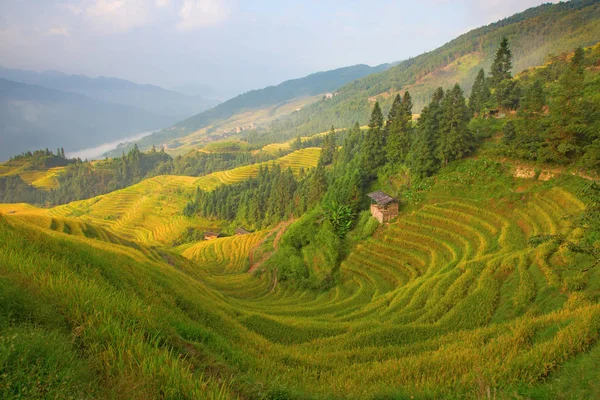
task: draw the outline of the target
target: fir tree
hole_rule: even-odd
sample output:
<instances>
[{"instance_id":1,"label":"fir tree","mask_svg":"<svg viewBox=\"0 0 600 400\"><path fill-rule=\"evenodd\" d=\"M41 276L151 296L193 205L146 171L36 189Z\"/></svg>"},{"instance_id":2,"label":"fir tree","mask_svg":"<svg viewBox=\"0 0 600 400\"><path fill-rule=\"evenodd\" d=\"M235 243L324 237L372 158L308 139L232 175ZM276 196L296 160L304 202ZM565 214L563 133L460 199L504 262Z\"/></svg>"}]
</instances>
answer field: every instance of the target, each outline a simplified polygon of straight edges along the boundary
<instances>
[{"instance_id":1,"label":"fir tree","mask_svg":"<svg viewBox=\"0 0 600 400\"><path fill-rule=\"evenodd\" d=\"M558 88L550 105L550 113L551 127L547 140L549 153L544 157L549 161L556 161L565 162L580 156L590 129L588 119L594 106L585 102L583 96L585 87L584 82L584 52L580 47L575 52L569 64L559 79Z\"/></svg>"},{"instance_id":2,"label":"fir tree","mask_svg":"<svg viewBox=\"0 0 600 400\"><path fill-rule=\"evenodd\" d=\"M334 128L332 125L330 132L326 135L321 152L319 162L324 165L328 165L332 163L334 159L335 155L337 151L337 142L336 133Z\"/></svg>"},{"instance_id":3,"label":"fir tree","mask_svg":"<svg viewBox=\"0 0 600 400\"><path fill-rule=\"evenodd\" d=\"M512 53L509 47L508 38L503 37L492 64L490 74L490 79L492 87L497 88L500 83L505 80L511 79L512 61Z\"/></svg>"},{"instance_id":4,"label":"fir tree","mask_svg":"<svg viewBox=\"0 0 600 400\"><path fill-rule=\"evenodd\" d=\"M400 102L400 96L398 95L392 107L388 121L387 155L387 159L390 164L395 165L406 161L406 158L410 150L411 143L412 121L412 101L409 92L406 91L402 100Z\"/></svg>"},{"instance_id":5,"label":"fir tree","mask_svg":"<svg viewBox=\"0 0 600 400\"><path fill-rule=\"evenodd\" d=\"M438 88L433 94L431 102L423 109L417 125L415 136L411 149L410 160L410 167L413 174L418 177L424 177L429 176L439 169L439 162L436 155L437 151L437 144L439 136L440 124L442 117L442 112L441 103L444 96L443 88Z\"/></svg>"},{"instance_id":6,"label":"fir tree","mask_svg":"<svg viewBox=\"0 0 600 400\"><path fill-rule=\"evenodd\" d=\"M440 137L438 143L438 156L445 166L451 161L461 158L470 152L474 146L474 139L468 128L468 124L470 117L470 112L466 104L463 91L457 83L452 89L447 91L442 102L443 115L440 125Z\"/></svg>"},{"instance_id":7,"label":"fir tree","mask_svg":"<svg viewBox=\"0 0 600 400\"><path fill-rule=\"evenodd\" d=\"M516 128L513 122L509 121L504 125L503 130L503 135L502 139L503 143L507 144L511 144L515 141L516 137Z\"/></svg>"},{"instance_id":8,"label":"fir tree","mask_svg":"<svg viewBox=\"0 0 600 400\"><path fill-rule=\"evenodd\" d=\"M546 102L543 83L541 79L536 79L532 84L528 86L524 92L521 102L519 113L522 117L529 118L533 118L542 113L544 107Z\"/></svg>"},{"instance_id":9,"label":"fir tree","mask_svg":"<svg viewBox=\"0 0 600 400\"><path fill-rule=\"evenodd\" d=\"M485 77L485 73L483 69L480 69L477 75L473 85L469 99L469 107L472 113L481 113L486 107L491 95L489 88L488 83Z\"/></svg>"},{"instance_id":10,"label":"fir tree","mask_svg":"<svg viewBox=\"0 0 600 400\"><path fill-rule=\"evenodd\" d=\"M519 104L520 93L518 83L513 79L511 74L512 66L512 53L509 47L508 39L504 36L497 51L491 67L490 76L490 84L495 90L495 99L498 106L511 109L516 109Z\"/></svg>"},{"instance_id":11,"label":"fir tree","mask_svg":"<svg viewBox=\"0 0 600 400\"><path fill-rule=\"evenodd\" d=\"M363 166L367 172L372 176L375 176L377 168L385 164L386 152L385 144L386 146L385 134L383 125L384 121L383 115L380 106L378 102L376 102L372 112L368 131L364 140L363 147Z\"/></svg>"}]
</instances>

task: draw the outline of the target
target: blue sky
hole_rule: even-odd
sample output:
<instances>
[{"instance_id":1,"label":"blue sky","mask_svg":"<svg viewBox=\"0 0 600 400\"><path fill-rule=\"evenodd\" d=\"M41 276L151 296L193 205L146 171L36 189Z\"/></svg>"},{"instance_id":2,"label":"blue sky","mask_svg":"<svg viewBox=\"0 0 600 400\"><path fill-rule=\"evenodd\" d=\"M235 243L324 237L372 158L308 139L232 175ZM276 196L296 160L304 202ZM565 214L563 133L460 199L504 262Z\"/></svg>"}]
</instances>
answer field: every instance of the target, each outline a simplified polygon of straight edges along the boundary
<instances>
[{"instance_id":1,"label":"blue sky","mask_svg":"<svg viewBox=\"0 0 600 400\"><path fill-rule=\"evenodd\" d=\"M270 0L0 0L0 66L38 70L52 69L95 76L115 76L141 83L151 83L169 87L190 83L202 83L230 93L262 87L318 71L361 63L372 65L402 60L435 48L470 29L496 21L543 2L538 0L420 0L416 1L310 0L300 1Z\"/></svg>"}]
</instances>

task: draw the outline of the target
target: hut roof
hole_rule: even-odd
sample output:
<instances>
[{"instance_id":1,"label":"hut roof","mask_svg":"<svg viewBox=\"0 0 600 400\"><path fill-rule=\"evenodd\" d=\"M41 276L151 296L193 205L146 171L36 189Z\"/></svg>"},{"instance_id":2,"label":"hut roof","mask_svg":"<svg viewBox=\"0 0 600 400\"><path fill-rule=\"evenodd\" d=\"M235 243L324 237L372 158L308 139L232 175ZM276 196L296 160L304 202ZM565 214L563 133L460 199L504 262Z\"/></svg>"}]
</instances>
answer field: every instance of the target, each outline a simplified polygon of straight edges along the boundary
<instances>
[{"instance_id":1,"label":"hut roof","mask_svg":"<svg viewBox=\"0 0 600 400\"><path fill-rule=\"evenodd\" d=\"M235 234L239 235L243 235L251 233L249 232L244 229L240 227L235 229Z\"/></svg>"},{"instance_id":2,"label":"hut roof","mask_svg":"<svg viewBox=\"0 0 600 400\"><path fill-rule=\"evenodd\" d=\"M369 197L378 204L381 205L386 205L388 204L396 201L394 198L387 194L381 191L378 191L370 193L367 196Z\"/></svg>"},{"instance_id":3,"label":"hut roof","mask_svg":"<svg viewBox=\"0 0 600 400\"><path fill-rule=\"evenodd\" d=\"M221 233L217 232L208 231L204 233L204 236L213 236L217 237L221 235L219 234Z\"/></svg>"}]
</instances>

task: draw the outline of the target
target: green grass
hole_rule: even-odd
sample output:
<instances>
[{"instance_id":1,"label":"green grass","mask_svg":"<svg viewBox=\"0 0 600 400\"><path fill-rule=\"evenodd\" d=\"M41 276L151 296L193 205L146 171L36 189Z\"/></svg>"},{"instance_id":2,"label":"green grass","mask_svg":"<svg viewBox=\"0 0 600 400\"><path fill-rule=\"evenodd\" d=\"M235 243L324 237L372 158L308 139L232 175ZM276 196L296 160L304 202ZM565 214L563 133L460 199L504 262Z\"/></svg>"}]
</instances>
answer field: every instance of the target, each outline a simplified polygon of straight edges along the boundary
<instances>
[{"instance_id":1,"label":"green grass","mask_svg":"<svg viewBox=\"0 0 600 400\"><path fill-rule=\"evenodd\" d=\"M381 227L363 212L349 238L354 247L342 264L336 285L327 290L307 289L293 283L281 283L270 270L247 274L250 253L259 258L273 250L268 231L185 244L171 250L113 233L115 223L125 232L135 225L135 210L154 205L187 180L170 187L166 177L115 193L111 204L101 198L60 208L62 215L49 216L26 205L11 205L15 212L0 219L0 353L4 377L0 385L9 398L30 390L56 397L140 398L411 398L485 398L488 391L500 398L571 398L596 396L599 390L595 379L600 331L600 272L594 270L584 279L563 266L569 254L556 253L551 247L532 248L527 245L529 235L553 231L572 235L564 216L577 215L584 209L576 194L584 183L578 177L559 178L549 183L534 182L524 191L514 192L524 181L513 178L500 165L483 159L458 162L433 179L411 189L420 201L405 208L395 222ZM313 275L321 274L322 254L316 248L304 254ZM116 215L116 219L99 219L102 209L105 216ZM77 216L75 210L92 210Z\"/></svg>"}]
</instances>

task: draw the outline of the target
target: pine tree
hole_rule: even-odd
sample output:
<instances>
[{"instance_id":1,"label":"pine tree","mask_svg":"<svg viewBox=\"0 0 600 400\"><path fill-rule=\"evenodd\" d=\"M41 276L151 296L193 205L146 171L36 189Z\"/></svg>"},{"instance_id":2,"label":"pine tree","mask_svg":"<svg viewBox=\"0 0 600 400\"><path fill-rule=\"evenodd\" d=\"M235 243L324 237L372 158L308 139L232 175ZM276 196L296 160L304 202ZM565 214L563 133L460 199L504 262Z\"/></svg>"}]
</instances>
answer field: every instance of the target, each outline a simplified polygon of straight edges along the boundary
<instances>
[{"instance_id":1,"label":"pine tree","mask_svg":"<svg viewBox=\"0 0 600 400\"><path fill-rule=\"evenodd\" d=\"M319 160L319 164L320 163L324 165L328 165L332 163L334 159L335 155L337 151L337 142L336 133L334 127L332 126L330 131L325 137Z\"/></svg>"},{"instance_id":2,"label":"pine tree","mask_svg":"<svg viewBox=\"0 0 600 400\"><path fill-rule=\"evenodd\" d=\"M536 79L532 84L528 86L524 92L519 111L520 115L526 118L533 118L542 113L546 100L543 83L541 79Z\"/></svg>"},{"instance_id":3,"label":"pine tree","mask_svg":"<svg viewBox=\"0 0 600 400\"><path fill-rule=\"evenodd\" d=\"M431 102L422 110L421 115L418 121L414 140L411 147L410 160L410 164L411 171L415 176L422 177L431 176L439 167L439 162L436 156L440 125L442 114L441 102L444 96L443 88L438 88L433 94Z\"/></svg>"},{"instance_id":4,"label":"pine tree","mask_svg":"<svg viewBox=\"0 0 600 400\"><path fill-rule=\"evenodd\" d=\"M490 84L495 90L495 99L498 106L511 109L515 109L519 106L520 91L518 83L513 79L511 74L512 66L512 53L509 47L508 39L504 36L496 53L495 58L492 64L490 74Z\"/></svg>"},{"instance_id":5,"label":"pine tree","mask_svg":"<svg viewBox=\"0 0 600 400\"><path fill-rule=\"evenodd\" d=\"M316 204L320 200L322 196L325 192L327 188L327 178L324 166L320 163L318 163L311 178L310 182L309 199L308 198L309 204Z\"/></svg>"},{"instance_id":6,"label":"pine tree","mask_svg":"<svg viewBox=\"0 0 600 400\"><path fill-rule=\"evenodd\" d=\"M468 128L468 124L470 117L470 112L466 104L463 91L457 83L452 89L447 91L442 102L443 115L440 125L440 137L438 143L438 156L445 166L451 161L462 158L472 150L474 146L474 139Z\"/></svg>"},{"instance_id":7,"label":"pine tree","mask_svg":"<svg viewBox=\"0 0 600 400\"><path fill-rule=\"evenodd\" d=\"M371 176L375 176L377 168L385 164L386 154L385 144L386 146L384 127L383 128L384 120L383 115L379 103L376 101L372 112L368 131L363 144L363 166Z\"/></svg>"},{"instance_id":8,"label":"pine tree","mask_svg":"<svg viewBox=\"0 0 600 400\"><path fill-rule=\"evenodd\" d=\"M406 158L409 153L411 144L412 122L412 102L410 94L407 90L400 102L400 95L397 96L391 111L388 125L387 152L387 160L390 164L395 165L406 161Z\"/></svg>"},{"instance_id":9,"label":"pine tree","mask_svg":"<svg viewBox=\"0 0 600 400\"><path fill-rule=\"evenodd\" d=\"M512 61L512 53L509 47L508 38L503 37L492 64L490 74L491 87L497 88L500 83L505 80L511 79Z\"/></svg>"},{"instance_id":10,"label":"pine tree","mask_svg":"<svg viewBox=\"0 0 600 400\"><path fill-rule=\"evenodd\" d=\"M486 107L491 95L488 83L485 77L485 73L483 69L480 69L477 75L473 85L469 99L469 107L472 113L481 113Z\"/></svg>"},{"instance_id":11,"label":"pine tree","mask_svg":"<svg viewBox=\"0 0 600 400\"><path fill-rule=\"evenodd\" d=\"M583 49L579 48L575 52L568 66L559 78L559 85L550 105L551 130L548 135L548 147L555 161L565 162L580 156L584 145L586 133L590 129L587 121L590 105L585 103L583 93L585 89L584 80L584 54Z\"/></svg>"},{"instance_id":12,"label":"pine tree","mask_svg":"<svg viewBox=\"0 0 600 400\"><path fill-rule=\"evenodd\" d=\"M513 122L509 121L504 125L503 130L503 135L502 139L503 143L507 144L508 145L513 143L516 138L516 128Z\"/></svg>"},{"instance_id":13,"label":"pine tree","mask_svg":"<svg viewBox=\"0 0 600 400\"><path fill-rule=\"evenodd\" d=\"M291 149L294 150L298 150L302 148L302 140L300 136L298 136L294 141L291 146Z\"/></svg>"},{"instance_id":14,"label":"pine tree","mask_svg":"<svg viewBox=\"0 0 600 400\"><path fill-rule=\"evenodd\" d=\"M393 102L389 112L388 114L388 118L386 122L386 127L387 129L396 118L397 115L401 112L402 112L402 99L400 95L401 94L397 94Z\"/></svg>"},{"instance_id":15,"label":"pine tree","mask_svg":"<svg viewBox=\"0 0 600 400\"><path fill-rule=\"evenodd\" d=\"M405 124L412 124L412 109L413 107L412 98L409 92L407 91L406 90L402 99L402 106L404 113L404 119Z\"/></svg>"}]
</instances>

